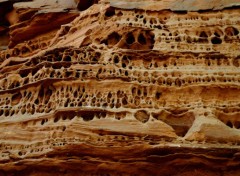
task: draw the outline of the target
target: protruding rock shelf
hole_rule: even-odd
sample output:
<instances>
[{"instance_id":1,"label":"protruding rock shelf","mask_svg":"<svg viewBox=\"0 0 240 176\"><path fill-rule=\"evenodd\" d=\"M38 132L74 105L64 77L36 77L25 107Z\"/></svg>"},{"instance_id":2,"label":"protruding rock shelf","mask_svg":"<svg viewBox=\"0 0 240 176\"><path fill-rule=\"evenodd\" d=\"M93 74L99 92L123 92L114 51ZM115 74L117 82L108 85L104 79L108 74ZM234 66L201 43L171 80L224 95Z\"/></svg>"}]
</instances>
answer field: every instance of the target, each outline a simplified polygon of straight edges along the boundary
<instances>
[{"instance_id":1,"label":"protruding rock shelf","mask_svg":"<svg viewBox=\"0 0 240 176\"><path fill-rule=\"evenodd\" d=\"M117 175L204 176L239 176L240 170L240 9L238 0L221 1L213 0L207 2L203 1L141 0L137 1L119 0L110 0L42 1L38 0L25 2L0 0L0 134L0 176L17 175L84 175L113 176Z\"/></svg>"}]
</instances>

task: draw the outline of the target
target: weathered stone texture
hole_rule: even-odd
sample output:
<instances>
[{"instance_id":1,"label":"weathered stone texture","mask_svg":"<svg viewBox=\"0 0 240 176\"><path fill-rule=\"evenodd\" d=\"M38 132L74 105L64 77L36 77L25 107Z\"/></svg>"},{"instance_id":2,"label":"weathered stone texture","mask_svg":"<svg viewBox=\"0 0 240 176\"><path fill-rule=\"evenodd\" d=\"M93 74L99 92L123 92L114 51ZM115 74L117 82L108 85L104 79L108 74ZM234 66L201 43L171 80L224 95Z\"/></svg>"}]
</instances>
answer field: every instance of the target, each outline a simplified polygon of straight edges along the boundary
<instances>
[{"instance_id":1,"label":"weathered stone texture","mask_svg":"<svg viewBox=\"0 0 240 176\"><path fill-rule=\"evenodd\" d=\"M13 4L13 10L4 13L10 27L0 27L6 30L0 38L4 36L9 43L9 49L0 51L0 175L152 175L188 175L237 176L240 172L240 26L239 1L212 1L208 5L203 1L145 1L87 1L79 0L77 1L38 1ZM8 31L10 38L6 38Z\"/></svg>"}]
</instances>

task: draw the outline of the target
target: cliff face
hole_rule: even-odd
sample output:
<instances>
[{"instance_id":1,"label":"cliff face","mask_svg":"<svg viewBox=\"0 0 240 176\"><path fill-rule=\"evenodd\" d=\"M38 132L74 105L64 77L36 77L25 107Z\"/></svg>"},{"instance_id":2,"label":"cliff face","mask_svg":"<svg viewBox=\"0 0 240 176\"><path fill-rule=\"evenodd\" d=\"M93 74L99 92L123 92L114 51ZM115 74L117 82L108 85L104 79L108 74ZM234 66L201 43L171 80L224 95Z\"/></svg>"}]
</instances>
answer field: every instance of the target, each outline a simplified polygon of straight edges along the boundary
<instances>
[{"instance_id":1,"label":"cliff face","mask_svg":"<svg viewBox=\"0 0 240 176\"><path fill-rule=\"evenodd\" d=\"M180 1L133 1L121 0L83 1L37 1L29 2L0 1L0 7L4 5L9 8L0 8L1 17L4 22L0 28L1 49L0 57L0 175L183 175L237 176L240 172L240 32L240 18L239 1ZM5 49L8 41L10 47Z\"/></svg>"}]
</instances>

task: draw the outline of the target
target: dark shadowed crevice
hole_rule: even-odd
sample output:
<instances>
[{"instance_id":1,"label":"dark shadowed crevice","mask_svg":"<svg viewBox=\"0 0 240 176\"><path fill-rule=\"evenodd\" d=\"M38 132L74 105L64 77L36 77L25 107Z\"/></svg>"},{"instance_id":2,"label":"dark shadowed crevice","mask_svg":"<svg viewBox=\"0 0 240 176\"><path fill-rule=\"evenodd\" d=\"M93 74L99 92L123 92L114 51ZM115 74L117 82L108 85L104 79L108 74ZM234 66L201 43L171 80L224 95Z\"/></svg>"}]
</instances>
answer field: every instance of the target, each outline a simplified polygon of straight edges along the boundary
<instances>
[{"instance_id":1,"label":"dark shadowed crevice","mask_svg":"<svg viewBox=\"0 0 240 176\"><path fill-rule=\"evenodd\" d=\"M80 11L83 11L87 9L97 2L97 0L79 0L77 7Z\"/></svg>"}]
</instances>

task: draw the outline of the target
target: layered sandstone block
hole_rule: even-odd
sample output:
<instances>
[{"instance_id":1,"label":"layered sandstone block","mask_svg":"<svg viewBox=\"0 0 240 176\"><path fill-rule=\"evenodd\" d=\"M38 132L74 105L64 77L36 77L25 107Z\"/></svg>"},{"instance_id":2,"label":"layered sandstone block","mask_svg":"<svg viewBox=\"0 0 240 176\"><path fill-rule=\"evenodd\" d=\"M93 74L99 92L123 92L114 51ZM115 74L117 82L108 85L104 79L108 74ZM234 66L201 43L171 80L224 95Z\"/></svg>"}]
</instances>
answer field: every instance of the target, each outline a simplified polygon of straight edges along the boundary
<instances>
[{"instance_id":1,"label":"layered sandstone block","mask_svg":"<svg viewBox=\"0 0 240 176\"><path fill-rule=\"evenodd\" d=\"M86 1L80 0L66 3L66 1L39 1L15 3L8 19L16 17L14 23L9 28L9 49L0 52L1 65L0 70L0 174L5 175L13 174L20 175L181 175L238 175L240 163L240 15L239 1L210 1L208 5L204 2L196 1L132 1L123 0L119 1Z\"/></svg>"}]
</instances>

